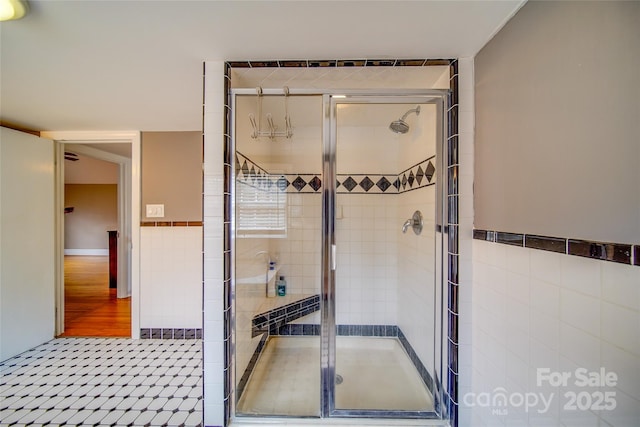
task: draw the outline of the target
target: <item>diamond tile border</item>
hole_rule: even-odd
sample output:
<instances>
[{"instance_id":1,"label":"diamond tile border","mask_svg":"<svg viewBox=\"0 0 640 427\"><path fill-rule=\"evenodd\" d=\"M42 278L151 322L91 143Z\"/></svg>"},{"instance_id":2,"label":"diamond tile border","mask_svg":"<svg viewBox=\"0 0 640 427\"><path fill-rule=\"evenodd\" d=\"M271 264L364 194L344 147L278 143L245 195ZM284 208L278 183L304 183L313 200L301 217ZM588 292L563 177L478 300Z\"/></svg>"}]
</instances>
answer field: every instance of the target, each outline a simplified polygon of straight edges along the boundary
<instances>
[{"instance_id":1,"label":"diamond tile border","mask_svg":"<svg viewBox=\"0 0 640 427\"><path fill-rule=\"evenodd\" d=\"M235 168L236 180L257 189L265 191L277 191L289 193L321 193L322 182L319 174L309 174L305 173L295 174L274 174L270 173L258 165L241 152L236 151Z\"/></svg>"},{"instance_id":2,"label":"diamond tile border","mask_svg":"<svg viewBox=\"0 0 640 427\"><path fill-rule=\"evenodd\" d=\"M436 170L434 164L435 156L432 156L398 174L337 174L336 193L341 194L398 194L434 185L436 181ZM268 191L276 190L288 193L314 193L321 194L322 186L321 174L306 173L292 174L272 174L240 152L236 151L235 168L236 180L259 190Z\"/></svg>"}]
</instances>

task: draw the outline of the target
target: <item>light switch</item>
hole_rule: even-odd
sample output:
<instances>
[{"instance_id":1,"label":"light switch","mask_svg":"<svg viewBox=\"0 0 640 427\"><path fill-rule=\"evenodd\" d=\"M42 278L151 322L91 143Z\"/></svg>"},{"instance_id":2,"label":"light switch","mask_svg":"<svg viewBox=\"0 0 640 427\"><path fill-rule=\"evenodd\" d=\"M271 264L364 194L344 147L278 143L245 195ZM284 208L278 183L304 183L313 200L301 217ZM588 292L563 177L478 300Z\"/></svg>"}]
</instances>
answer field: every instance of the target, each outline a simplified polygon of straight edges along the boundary
<instances>
[{"instance_id":1,"label":"light switch","mask_svg":"<svg viewBox=\"0 0 640 427\"><path fill-rule=\"evenodd\" d=\"M147 204L146 207L146 217L149 218L160 218L164 217L164 204Z\"/></svg>"}]
</instances>

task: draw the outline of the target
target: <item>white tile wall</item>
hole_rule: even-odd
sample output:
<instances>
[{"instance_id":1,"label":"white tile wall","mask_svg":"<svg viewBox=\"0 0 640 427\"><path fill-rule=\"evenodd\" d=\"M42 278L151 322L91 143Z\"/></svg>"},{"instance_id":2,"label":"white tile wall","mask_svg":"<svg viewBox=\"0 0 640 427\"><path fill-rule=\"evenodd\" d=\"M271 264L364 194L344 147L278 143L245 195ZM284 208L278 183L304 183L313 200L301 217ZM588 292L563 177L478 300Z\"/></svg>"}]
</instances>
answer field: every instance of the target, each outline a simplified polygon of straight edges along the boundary
<instances>
[{"instance_id":1,"label":"white tile wall","mask_svg":"<svg viewBox=\"0 0 640 427\"><path fill-rule=\"evenodd\" d=\"M554 404L549 412L538 413L534 410L525 413L509 410L507 415L498 415L487 408L464 409L470 425L586 426L591 425L634 426L640 418L640 335L640 301L637 288L640 283L640 268L554 253L473 240L474 265L473 297L477 303L473 307L471 392L494 392L495 387L505 387L508 393L555 393ZM570 402L564 392L589 394L582 399L595 399L597 393L608 391L615 393L616 408L612 410L569 410L564 406ZM589 372L598 372L601 368L617 374L617 384L613 387L581 387L576 384L575 370L583 367ZM536 376L538 367L572 373L566 387L537 387ZM529 263L530 275L510 276L515 280L529 280L529 287L507 280L505 286L499 285L513 268L525 273ZM522 311L530 313L528 325Z\"/></svg>"},{"instance_id":2,"label":"white tile wall","mask_svg":"<svg viewBox=\"0 0 640 427\"><path fill-rule=\"evenodd\" d=\"M397 238L400 226L397 222L396 205L392 199L396 196L365 194L339 194L336 203L341 206L343 218L337 220L335 225L337 253L336 286L336 311L338 324L384 324L395 325L397 321L396 305L397 299Z\"/></svg>"},{"instance_id":3,"label":"white tile wall","mask_svg":"<svg viewBox=\"0 0 640 427\"><path fill-rule=\"evenodd\" d=\"M223 339L224 327L222 318L223 308L223 195L223 153L224 93L224 61L207 61L205 67L204 146L204 235L205 245L203 257L204 263L204 290L203 294L204 322L203 338L204 352L204 424L208 426L222 426L224 422L224 344Z\"/></svg>"},{"instance_id":4,"label":"white tile wall","mask_svg":"<svg viewBox=\"0 0 640 427\"><path fill-rule=\"evenodd\" d=\"M458 182L459 190L459 266L459 349L458 362L460 374L458 383L459 391L459 396L463 396L465 392L471 390L471 383L474 376L472 369L472 354L471 349L473 340L472 307L477 301L472 284L472 259L475 254L472 252L473 208L474 145L474 79L473 58L458 58L458 71L459 133L459 178ZM459 409L459 426L470 425L473 414L461 405Z\"/></svg>"},{"instance_id":5,"label":"white tile wall","mask_svg":"<svg viewBox=\"0 0 640 427\"><path fill-rule=\"evenodd\" d=\"M141 296L140 305L140 328L201 328L202 287L202 227L141 227L140 285Z\"/></svg>"},{"instance_id":6,"label":"white tile wall","mask_svg":"<svg viewBox=\"0 0 640 427\"><path fill-rule=\"evenodd\" d=\"M322 198L321 194L293 194L288 194L288 212L287 216L288 226L287 239L270 239L269 245L270 251L278 256L280 267L279 275L284 275L287 282L287 294L316 294L320 293L321 267L321 232Z\"/></svg>"},{"instance_id":7,"label":"white tile wall","mask_svg":"<svg viewBox=\"0 0 640 427\"><path fill-rule=\"evenodd\" d=\"M397 267L398 306L397 323L426 367L431 368L434 364L434 344L435 278L435 201L436 195L435 186L431 186L398 195L398 205L396 218L391 228L397 239ZM419 210L423 213L424 226L421 234L417 235L409 228L405 234L401 234L401 226L412 215L415 210Z\"/></svg>"}]
</instances>

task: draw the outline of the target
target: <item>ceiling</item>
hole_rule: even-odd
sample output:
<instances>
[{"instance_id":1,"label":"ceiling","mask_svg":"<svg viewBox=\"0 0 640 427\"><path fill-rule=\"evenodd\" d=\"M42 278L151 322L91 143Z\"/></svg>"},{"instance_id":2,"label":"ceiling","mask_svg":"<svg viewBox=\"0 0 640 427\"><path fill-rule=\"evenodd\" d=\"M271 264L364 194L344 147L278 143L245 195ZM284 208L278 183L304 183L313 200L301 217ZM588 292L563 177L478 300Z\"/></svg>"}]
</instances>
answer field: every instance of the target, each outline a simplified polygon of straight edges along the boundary
<instances>
[{"instance_id":1,"label":"ceiling","mask_svg":"<svg viewBox=\"0 0 640 427\"><path fill-rule=\"evenodd\" d=\"M202 126L202 62L208 60L443 58L473 57L523 4L524 0L482 1L193 1L86 1L29 1L30 14L20 20L0 23L0 118L3 122L35 130L112 130L183 131L200 130Z\"/></svg>"}]
</instances>

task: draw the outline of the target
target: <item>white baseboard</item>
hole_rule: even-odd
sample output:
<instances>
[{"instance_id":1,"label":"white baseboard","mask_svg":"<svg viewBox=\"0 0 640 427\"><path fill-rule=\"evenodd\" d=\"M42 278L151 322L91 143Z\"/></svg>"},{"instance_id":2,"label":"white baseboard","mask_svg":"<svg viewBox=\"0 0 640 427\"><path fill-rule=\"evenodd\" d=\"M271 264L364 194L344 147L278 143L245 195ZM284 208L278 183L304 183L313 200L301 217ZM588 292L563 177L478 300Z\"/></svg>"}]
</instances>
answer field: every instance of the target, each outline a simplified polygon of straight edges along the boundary
<instances>
[{"instance_id":1,"label":"white baseboard","mask_svg":"<svg viewBox=\"0 0 640 427\"><path fill-rule=\"evenodd\" d=\"M64 255L68 255L89 256L109 256L109 249L64 249Z\"/></svg>"}]
</instances>

